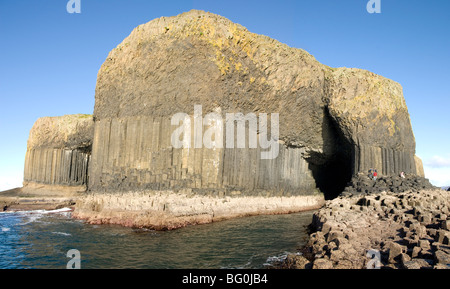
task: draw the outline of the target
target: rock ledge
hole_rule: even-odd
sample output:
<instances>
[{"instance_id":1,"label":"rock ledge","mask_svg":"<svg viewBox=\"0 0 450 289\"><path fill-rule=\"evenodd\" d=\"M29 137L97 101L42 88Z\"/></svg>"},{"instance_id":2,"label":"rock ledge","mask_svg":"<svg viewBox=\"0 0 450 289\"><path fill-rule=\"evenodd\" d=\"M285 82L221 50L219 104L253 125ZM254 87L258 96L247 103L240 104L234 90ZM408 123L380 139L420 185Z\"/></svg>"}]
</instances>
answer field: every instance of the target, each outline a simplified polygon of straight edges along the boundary
<instances>
[{"instance_id":1,"label":"rock ledge","mask_svg":"<svg viewBox=\"0 0 450 289\"><path fill-rule=\"evenodd\" d=\"M285 268L344 269L384 268L405 269L450 269L450 192L436 189L432 190L411 191L399 193L383 192L370 195L342 196L327 202L324 207L314 214L311 228L313 232L301 255L295 254L289 256L280 267Z\"/></svg>"}]
</instances>

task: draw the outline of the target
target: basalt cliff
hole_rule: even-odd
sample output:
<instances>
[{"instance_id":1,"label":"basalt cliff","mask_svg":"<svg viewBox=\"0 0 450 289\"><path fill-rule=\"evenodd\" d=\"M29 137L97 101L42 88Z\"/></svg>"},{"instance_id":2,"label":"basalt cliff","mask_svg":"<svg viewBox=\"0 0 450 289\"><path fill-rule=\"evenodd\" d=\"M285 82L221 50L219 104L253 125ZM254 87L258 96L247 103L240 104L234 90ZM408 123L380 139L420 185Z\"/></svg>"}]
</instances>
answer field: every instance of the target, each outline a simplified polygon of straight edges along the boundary
<instances>
[{"instance_id":1,"label":"basalt cliff","mask_svg":"<svg viewBox=\"0 0 450 289\"><path fill-rule=\"evenodd\" d=\"M288 46L268 37L255 34L223 17L202 11L195 10L173 17L163 17L137 27L118 47L111 51L98 74L93 118L72 118L72 135L64 132L64 125L39 120L32 129L25 165L25 181L53 185L84 185L87 191L86 196L77 202L74 216L98 223L121 223L126 225L168 228L251 214L293 212L322 206L325 199L332 199L341 193L355 174L376 168L380 175L397 175L401 172L414 175L423 175L422 163L415 155L415 141L407 108L400 84L365 70L349 68L332 68L320 63L306 51ZM223 123L211 122L207 116L212 114L224 120L231 114L243 116L235 119L231 135ZM208 139L225 145L231 136L237 145L208 147L202 140ZM184 147L175 147L173 136L175 130L181 128ZM251 144L251 121L257 119L257 147ZM184 126L174 125L173 118L178 112L186 115ZM270 149L260 146L265 141L275 145L267 158L260 157ZM247 137L239 148L239 125ZM268 115L264 123L261 115Z\"/></svg>"},{"instance_id":2,"label":"basalt cliff","mask_svg":"<svg viewBox=\"0 0 450 289\"><path fill-rule=\"evenodd\" d=\"M88 168L91 155L91 151L94 128L94 123L91 115L68 115L61 117L44 117L37 120L30 132L27 147L27 151L25 160L24 179L24 185L27 186L29 182L53 185L82 186L86 186L88 182Z\"/></svg>"},{"instance_id":3,"label":"basalt cliff","mask_svg":"<svg viewBox=\"0 0 450 289\"><path fill-rule=\"evenodd\" d=\"M85 195L89 179L88 169L90 164L94 126L92 115L85 115L79 114L59 117L46 117L40 118L36 121L29 134L25 159L23 187L0 192L0 211L50 210L73 206L78 198Z\"/></svg>"}]
</instances>

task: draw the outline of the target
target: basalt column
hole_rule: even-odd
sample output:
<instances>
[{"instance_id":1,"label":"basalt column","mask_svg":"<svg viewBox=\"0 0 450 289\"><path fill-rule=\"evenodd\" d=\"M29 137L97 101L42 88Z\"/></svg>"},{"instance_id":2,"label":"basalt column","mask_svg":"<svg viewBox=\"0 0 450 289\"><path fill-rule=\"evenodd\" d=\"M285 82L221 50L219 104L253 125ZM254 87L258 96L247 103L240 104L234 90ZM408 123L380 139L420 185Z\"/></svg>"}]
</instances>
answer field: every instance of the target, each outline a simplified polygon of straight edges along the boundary
<instances>
[{"instance_id":1,"label":"basalt column","mask_svg":"<svg viewBox=\"0 0 450 289\"><path fill-rule=\"evenodd\" d=\"M240 191L248 195L295 195L310 194L316 191L316 184L307 162L304 158L306 148L289 148L277 142L278 149L277 156L272 159L262 159L262 153L268 149L254 148L249 148L248 141L244 148L195 148L193 136L189 148L175 148L171 142L171 135L177 127L172 125L169 117L162 117L136 116L117 119L102 119L96 121L92 157L89 189L96 191L149 190L159 190L189 188L194 189L200 193L210 193ZM191 135L194 136L194 127L191 127ZM227 142L225 135L223 143Z\"/></svg>"},{"instance_id":2,"label":"basalt column","mask_svg":"<svg viewBox=\"0 0 450 289\"><path fill-rule=\"evenodd\" d=\"M45 117L37 120L30 132L25 160L24 179L24 184L33 183L52 185L83 186L87 187L89 178L88 175L88 168L90 160L93 129L93 121L91 116L85 115L69 115L61 117Z\"/></svg>"},{"instance_id":3,"label":"basalt column","mask_svg":"<svg viewBox=\"0 0 450 289\"><path fill-rule=\"evenodd\" d=\"M303 50L290 47L268 37L252 33L240 25L214 14L194 10L174 17L163 17L139 26L115 49L111 51L98 74L94 115L95 125L89 187L93 191L112 192L130 190L191 188L199 193L224 194L239 191L247 195L255 194L271 196L313 194L318 190L332 198L342 189L355 173L376 169L382 174L417 173L415 157L415 142L405 101L400 84L365 70L327 67ZM224 121L228 113L279 115L278 155L270 160L261 158L261 148L250 148L247 143L243 148L215 148L199 147L192 138L189 146L177 148L173 145L171 137L177 126L170 123L176 113L183 113L190 117L191 135L194 136L194 109L197 105L202 107L201 119L210 113L217 113ZM208 129L205 118L202 127L203 132Z\"/></svg>"},{"instance_id":4,"label":"basalt column","mask_svg":"<svg viewBox=\"0 0 450 289\"><path fill-rule=\"evenodd\" d=\"M415 140L405 100L403 96L401 85L393 81L367 71L356 69L338 68L340 69L329 69L326 75L327 81L325 91L328 97L327 104L330 115L337 124L344 137L351 146L353 173L363 172L367 173L369 169L375 169L383 175L398 175L402 172L423 175L423 170L421 162L415 155Z\"/></svg>"},{"instance_id":5,"label":"basalt column","mask_svg":"<svg viewBox=\"0 0 450 289\"><path fill-rule=\"evenodd\" d=\"M95 120L95 133L90 174L90 189L94 191L114 191L152 189L171 189L190 188L202 193L228 195L237 191L245 195L283 196L296 195L309 195L317 193L317 185L306 158L311 151L320 151L324 142L322 137L324 76L321 64L303 50L291 48L272 39L251 33L245 28L222 17L200 11L193 11L174 17L157 19L138 27L115 49L111 52L99 71L97 84L94 116ZM200 139L200 148L194 140L194 109L201 105L203 122L201 130L204 134L208 129L206 117L211 113L216 113L225 121L228 114L255 115L258 119L263 113L269 117L275 113L279 115L279 135L277 141L277 155L271 159L263 159L260 154L266 150L258 144L257 148L250 147L247 140L244 147L207 148ZM171 141L171 135L178 126L171 125L171 118L178 113L184 113L189 116L192 128L192 139L189 147L175 148ZM223 134L224 144L229 135ZM268 137L272 136L269 128Z\"/></svg>"}]
</instances>

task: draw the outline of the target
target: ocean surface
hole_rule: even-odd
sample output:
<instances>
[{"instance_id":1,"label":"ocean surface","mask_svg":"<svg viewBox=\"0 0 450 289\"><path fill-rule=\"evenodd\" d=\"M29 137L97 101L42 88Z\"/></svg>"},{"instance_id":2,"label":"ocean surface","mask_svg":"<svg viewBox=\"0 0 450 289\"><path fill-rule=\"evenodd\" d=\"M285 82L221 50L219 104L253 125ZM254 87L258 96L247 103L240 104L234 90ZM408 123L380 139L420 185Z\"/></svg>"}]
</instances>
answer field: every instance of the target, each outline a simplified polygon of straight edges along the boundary
<instances>
[{"instance_id":1,"label":"ocean surface","mask_svg":"<svg viewBox=\"0 0 450 289\"><path fill-rule=\"evenodd\" d=\"M313 212L308 212L285 215L244 217L205 225L192 226L172 231L161 232L149 230L140 230L109 225L90 225L70 218L70 211L63 209L54 211L0 212L0 268L64 269L74 256L66 253L73 248L80 253L80 269L110 268L149 269L212 269L235 268L251 269L264 268L285 257L287 253L294 253L307 242L307 227L311 222Z\"/></svg>"}]
</instances>

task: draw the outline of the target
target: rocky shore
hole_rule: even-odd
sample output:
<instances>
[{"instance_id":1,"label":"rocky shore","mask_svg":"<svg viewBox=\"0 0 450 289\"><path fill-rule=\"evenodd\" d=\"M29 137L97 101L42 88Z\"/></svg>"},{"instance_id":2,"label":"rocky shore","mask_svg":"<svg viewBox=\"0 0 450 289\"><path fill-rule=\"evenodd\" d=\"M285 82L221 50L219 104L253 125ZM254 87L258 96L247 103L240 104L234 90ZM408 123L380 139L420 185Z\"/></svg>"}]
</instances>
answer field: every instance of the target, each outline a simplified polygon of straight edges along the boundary
<instances>
[{"instance_id":1,"label":"rocky shore","mask_svg":"<svg viewBox=\"0 0 450 289\"><path fill-rule=\"evenodd\" d=\"M370 179L359 176L359 186L355 186L354 194L347 191L337 198L326 202L325 206L314 214L311 226L312 233L307 244L299 254L291 254L280 264L280 268L315 269L354 269L377 268L408 269L450 269L450 192L437 188L425 189L431 186L426 179L410 177L404 181L409 188L418 186L422 189L398 192L397 188L402 184L395 186L391 183L389 187L381 192L371 193L366 192L365 184L370 184ZM395 176L376 184L381 186L396 180Z\"/></svg>"},{"instance_id":2,"label":"rocky shore","mask_svg":"<svg viewBox=\"0 0 450 289\"><path fill-rule=\"evenodd\" d=\"M90 193L78 199L72 216L92 224L116 224L129 227L140 228L147 228L157 230L170 230L193 225L209 223L232 218L256 215L284 214L318 209L326 202L321 194L309 196L283 196L277 197L255 196L246 196L238 191L234 191L228 196L221 196L201 195L188 189L179 191L151 191L120 193Z\"/></svg>"},{"instance_id":3,"label":"rocky shore","mask_svg":"<svg viewBox=\"0 0 450 289\"><path fill-rule=\"evenodd\" d=\"M55 186L33 183L28 183L23 187L22 187L0 192L0 211L20 211L43 210L54 210L64 208L71 208L73 209L78 198L85 192L85 188L81 186L80 187L66 186Z\"/></svg>"}]
</instances>

